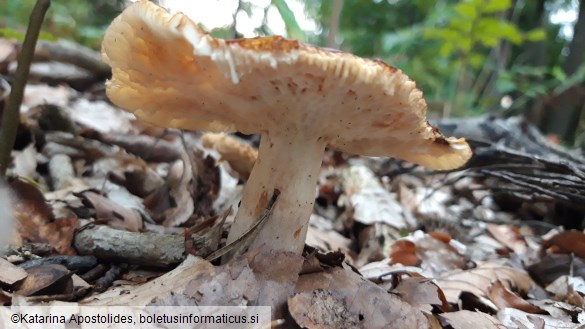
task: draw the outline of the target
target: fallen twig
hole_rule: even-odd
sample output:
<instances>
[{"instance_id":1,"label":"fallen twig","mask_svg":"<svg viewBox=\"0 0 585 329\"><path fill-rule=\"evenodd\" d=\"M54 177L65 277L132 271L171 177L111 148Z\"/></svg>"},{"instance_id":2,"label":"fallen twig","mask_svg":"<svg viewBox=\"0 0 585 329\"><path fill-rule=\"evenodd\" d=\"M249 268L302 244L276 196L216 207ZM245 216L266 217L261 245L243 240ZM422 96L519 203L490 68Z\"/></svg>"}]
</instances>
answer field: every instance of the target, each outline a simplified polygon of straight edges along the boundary
<instances>
[{"instance_id":1,"label":"fallen twig","mask_svg":"<svg viewBox=\"0 0 585 329\"><path fill-rule=\"evenodd\" d=\"M34 53L37 41L44 18L46 12L50 6L51 0L37 0L36 4L30 16L29 23L23 43L22 50L19 57L14 82L11 89L11 93L2 117L2 126L0 130L0 176L4 177L10 161L11 151L14 145L19 119L19 109L24 95L24 91L30 70L31 63Z\"/></svg>"},{"instance_id":2,"label":"fallen twig","mask_svg":"<svg viewBox=\"0 0 585 329\"><path fill-rule=\"evenodd\" d=\"M280 192L276 189L273 193L272 197L263 213L261 215L249 229L237 239L231 243L214 252L206 257L206 260L211 261L215 260L219 258L228 253L234 252L235 253L239 253L238 251L243 250L248 247L246 242L250 241L254 234L256 234L261 226L268 218L271 212Z\"/></svg>"}]
</instances>

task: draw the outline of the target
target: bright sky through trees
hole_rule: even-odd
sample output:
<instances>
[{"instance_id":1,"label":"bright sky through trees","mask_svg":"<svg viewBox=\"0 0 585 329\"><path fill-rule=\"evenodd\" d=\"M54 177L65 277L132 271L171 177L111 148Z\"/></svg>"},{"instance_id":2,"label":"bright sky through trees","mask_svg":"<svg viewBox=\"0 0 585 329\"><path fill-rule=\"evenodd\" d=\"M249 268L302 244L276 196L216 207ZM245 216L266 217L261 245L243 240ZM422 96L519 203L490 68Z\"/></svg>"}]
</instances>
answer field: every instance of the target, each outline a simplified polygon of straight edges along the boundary
<instances>
[{"instance_id":1,"label":"bright sky through trees","mask_svg":"<svg viewBox=\"0 0 585 329\"><path fill-rule=\"evenodd\" d=\"M233 21L232 15L235 11L238 5L238 0L194 0L190 1L180 0L160 0L160 4L173 12L181 11L209 30L230 25ZM270 5L270 0L251 0L245 1L252 5L250 18L245 12L240 11L237 17L237 31L245 37L253 37L258 35L253 30L262 24L264 13L264 8ZM317 29L316 23L305 15L303 1L299 0L288 0L287 4L294 13L299 26L305 31L313 31ZM267 25L276 35L286 35L285 25L276 8L272 5L267 12Z\"/></svg>"},{"instance_id":2,"label":"bright sky through trees","mask_svg":"<svg viewBox=\"0 0 585 329\"><path fill-rule=\"evenodd\" d=\"M233 21L232 15L235 11L238 4L238 0L194 0L190 1L180 0L160 0L160 4L173 11L180 11L186 14L194 20L204 26L209 30L230 25ZM270 4L270 0L251 0L246 1L252 5L251 15L250 17L242 11L238 12L236 30L245 37L252 37L256 36L254 30L262 24L263 14L263 9ZM560 35L569 41L572 37L573 31L573 26L577 18L577 2L575 0L572 9L559 9L550 16L551 23L562 24ZM302 0L288 0L287 3L294 13L298 23L304 31L314 31L318 28L316 22L307 16L304 11L304 4ZM277 10L273 6L268 10L267 17L268 27L277 35L285 35L286 31L284 23Z\"/></svg>"}]
</instances>

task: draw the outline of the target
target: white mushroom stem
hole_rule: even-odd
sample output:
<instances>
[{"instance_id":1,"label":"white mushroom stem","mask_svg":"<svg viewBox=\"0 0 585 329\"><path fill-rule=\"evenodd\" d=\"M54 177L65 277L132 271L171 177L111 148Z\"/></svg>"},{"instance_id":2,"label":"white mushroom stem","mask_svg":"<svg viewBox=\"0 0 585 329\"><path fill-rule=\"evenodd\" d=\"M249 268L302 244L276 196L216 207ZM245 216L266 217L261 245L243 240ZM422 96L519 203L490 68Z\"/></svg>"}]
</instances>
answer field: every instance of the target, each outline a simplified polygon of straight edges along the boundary
<instances>
[{"instance_id":1,"label":"white mushroom stem","mask_svg":"<svg viewBox=\"0 0 585 329\"><path fill-rule=\"evenodd\" d=\"M228 244L236 240L246 232L265 209L275 189L280 191L278 198L269 216L250 245L250 250L260 246L265 246L266 250L292 252L297 255L301 254L306 236L309 218L312 212L315 198L315 189L326 143L313 136L308 136L302 133L292 134L264 134L261 139L257 160L244 189L242 201L234 222L228 237Z\"/></svg>"}]
</instances>

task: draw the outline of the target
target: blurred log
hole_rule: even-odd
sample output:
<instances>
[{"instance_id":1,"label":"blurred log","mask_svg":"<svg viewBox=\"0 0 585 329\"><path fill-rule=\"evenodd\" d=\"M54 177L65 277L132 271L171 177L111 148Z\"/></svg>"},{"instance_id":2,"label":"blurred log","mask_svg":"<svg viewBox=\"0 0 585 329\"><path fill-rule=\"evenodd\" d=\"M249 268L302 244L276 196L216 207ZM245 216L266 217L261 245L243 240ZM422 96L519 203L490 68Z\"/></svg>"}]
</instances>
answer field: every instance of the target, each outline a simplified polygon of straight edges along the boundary
<instances>
[{"instance_id":1,"label":"blurred log","mask_svg":"<svg viewBox=\"0 0 585 329\"><path fill-rule=\"evenodd\" d=\"M465 137L471 145L477 147L488 146L492 148L496 147L508 149L528 155L540 157L552 161L570 161L580 165L585 165L585 159L581 156L549 141L537 128L530 124L521 117L501 118L482 116L484 117L466 118L446 119L435 122L444 135L449 136Z\"/></svg>"},{"instance_id":2,"label":"blurred log","mask_svg":"<svg viewBox=\"0 0 585 329\"><path fill-rule=\"evenodd\" d=\"M99 52L67 40L49 41L39 40L34 51L33 63L31 66L31 70L29 82L41 82L56 85L65 83L77 90L83 91L95 84L103 81L111 75L110 67L101 60L101 55ZM9 74L14 74L16 67L16 62L7 56L8 60L2 61L1 65L7 67Z\"/></svg>"},{"instance_id":3,"label":"blurred log","mask_svg":"<svg viewBox=\"0 0 585 329\"><path fill-rule=\"evenodd\" d=\"M185 237L180 234L137 233L113 229L106 226L99 226L95 225L81 230L77 232L74 241L74 247L80 255L91 255L101 259L113 262L119 262L157 267L168 267L179 264L185 257ZM195 248L203 246L208 239L204 237L193 236Z\"/></svg>"},{"instance_id":4,"label":"blurred log","mask_svg":"<svg viewBox=\"0 0 585 329\"><path fill-rule=\"evenodd\" d=\"M102 61L100 53L91 49L67 40L60 40L53 42L40 40L36 48L34 58L37 61L56 61L71 64L84 69L90 72L99 80L109 77L110 73L110 67Z\"/></svg>"},{"instance_id":5,"label":"blurred log","mask_svg":"<svg viewBox=\"0 0 585 329\"><path fill-rule=\"evenodd\" d=\"M465 137L473 148L474 155L464 169L463 175L482 179L485 186L497 194L501 194L520 202L545 202L578 210L575 218L582 217L585 210L585 160L579 153L568 150L547 140L536 128L520 118L516 117L506 119L485 117L441 120L435 123L446 136Z\"/></svg>"}]
</instances>

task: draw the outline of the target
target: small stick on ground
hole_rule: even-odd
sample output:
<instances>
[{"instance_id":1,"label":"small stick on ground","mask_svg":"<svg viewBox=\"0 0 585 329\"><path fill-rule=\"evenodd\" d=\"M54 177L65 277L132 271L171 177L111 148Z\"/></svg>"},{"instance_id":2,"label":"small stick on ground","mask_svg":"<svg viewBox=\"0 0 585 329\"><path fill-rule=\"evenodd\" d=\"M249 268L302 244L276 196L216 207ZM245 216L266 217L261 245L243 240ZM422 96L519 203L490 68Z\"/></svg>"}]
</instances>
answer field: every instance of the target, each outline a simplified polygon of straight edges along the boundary
<instances>
[{"instance_id":1,"label":"small stick on ground","mask_svg":"<svg viewBox=\"0 0 585 329\"><path fill-rule=\"evenodd\" d=\"M229 253L241 255L245 249L249 247L249 243L254 235L261 227L263 223L267 220L280 193L279 190L274 190L272 197L263 213L247 231L234 241L209 255L205 259L210 262L215 260Z\"/></svg>"},{"instance_id":2,"label":"small stick on ground","mask_svg":"<svg viewBox=\"0 0 585 329\"><path fill-rule=\"evenodd\" d=\"M2 117L2 126L0 130L0 177L4 177L10 161L11 151L14 145L19 119L19 110L24 95L24 91L30 70L30 67L43 20L46 12L50 6L51 0L37 0L36 4L30 16L29 23L20 54L15 75L15 79L11 89L11 93Z\"/></svg>"}]
</instances>

